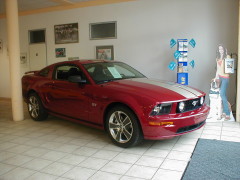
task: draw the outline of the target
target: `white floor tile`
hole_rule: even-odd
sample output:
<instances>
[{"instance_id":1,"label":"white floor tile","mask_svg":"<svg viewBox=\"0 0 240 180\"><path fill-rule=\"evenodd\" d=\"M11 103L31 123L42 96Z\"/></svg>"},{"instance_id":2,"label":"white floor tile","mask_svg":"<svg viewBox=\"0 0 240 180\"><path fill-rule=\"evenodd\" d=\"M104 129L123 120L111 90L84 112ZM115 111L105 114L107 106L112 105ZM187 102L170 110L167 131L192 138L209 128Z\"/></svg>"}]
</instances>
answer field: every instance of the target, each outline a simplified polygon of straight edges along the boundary
<instances>
[{"instance_id":1,"label":"white floor tile","mask_svg":"<svg viewBox=\"0 0 240 180\"><path fill-rule=\"evenodd\" d=\"M106 164L102 169L101 167L101 171L107 172L111 173L124 175L127 171L132 165L133 164L129 164L120 162L110 161L110 162Z\"/></svg>"},{"instance_id":2,"label":"white floor tile","mask_svg":"<svg viewBox=\"0 0 240 180\"><path fill-rule=\"evenodd\" d=\"M98 149L86 147L81 147L77 149L72 153L74 154L84 156L91 156L97 152L98 150Z\"/></svg>"},{"instance_id":3,"label":"white floor tile","mask_svg":"<svg viewBox=\"0 0 240 180\"><path fill-rule=\"evenodd\" d=\"M0 176L15 168L16 168L16 166L2 163L0 163Z\"/></svg>"},{"instance_id":4,"label":"white floor tile","mask_svg":"<svg viewBox=\"0 0 240 180\"><path fill-rule=\"evenodd\" d=\"M10 158L3 161L3 163L6 163L7 164L19 166L27 162L28 162L33 159L32 157L21 155L17 155L15 156Z\"/></svg>"},{"instance_id":5,"label":"white floor tile","mask_svg":"<svg viewBox=\"0 0 240 180\"><path fill-rule=\"evenodd\" d=\"M79 166L88 168L98 170L104 166L104 165L108 163L108 160L95 158L89 157L91 158L89 158L85 160L81 163L80 162Z\"/></svg>"},{"instance_id":6,"label":"white floor tile","mask_svg":"<svg viewBox=\"0 0 240 180\"><path fill-rule=\"evenodd\" d=\"M32 148L24 152L23 153L23 154L28 156L39 157L49 152L50 151L44 148Z\"/></svg>"},{"instance_id":7,"label":"white floor tile","mask_svg":"<svg viewBox=\"0 0 240 180\"><path fill-rule=\"evenodd\" d=\"M88 158L86 156L82 156L69 154L69 155L66 156L59 160L58 161L58 162L67 163L65 164L75 165L75 166L79 164L86 159Z\"/></svg>"},{"instance_id":8,"label":"white floor tile","mask_svg":"<svg viewBox=\"0 0 240 180\"><path fill-rule=\"evenodd\" d=\"M44 173L38 172L34 174L26 179L27 180L55 180L59 177L57 176L56 176Z\"/></svg>"},{"instance_id":9,"label":"white floor tile","mask_svg":"<svg viewBox=\"0 0 240 180\"><path fill-rule=\"evenodd\" d=\"M98 171L98 172L89 178L89 180L119 180L121 177L121 175L110 173Z\"/></svg>"},{"instance_id":10,"label":"white floor tile","mask_svg":"<svg viewBox=\"0 0 240 180\"><path fill-rule=\"evenodd\" d=\"M185 169L188 163L187 161L183 161L175 160L166 159L162 164L160 167L162 169L177 171L179 171L183 172Z\"/></svg>"},{"instance_id":11,"label":"white floor tile","mask_svg":"<svg viewBox=\"0 0 240 180\"><path fill-rule=\"evenodd\" d=\"M103 159L110 160L112 159L119 154L119 152L113 151L103 150L99 150L99 151L95 153L92 157Z\"/></svg>"},{"instance_id":12,"label":"white floor tile","mask_svg":"<svg viewBox=\"0 0 240 180\"><path fill-rule=\"evenodd\" d=\"M34 159L22 165L22 167L38 171L44 168L54 162L52 161L51 161L43 159L35 158L37 159Z\"/></svg>"},{"instance_id":13,"label":"white floor tile","mask_svg":"<svg viewBox=\"0 0 240 180\"><path fill-rule=\"evenodd\" d=\"M41 156L40 157L44 159L46 159L52 161L56 161L62 158L67 155L67 153L55 151L50 151L45 154Z\"/></svg>"},{"instance_id":14,"label":"white floor tile","mask_svg":"<svg viewBox=\"0 0 240 180\"><path fill-rule=\"evenodd\" d=\"M164 158L153 157L149 156L143 156L134 164L142 166L155 167L157 168L160 167L161 163L162 164L164 160Z\"/></svg>"},{"instance_id":15,"label":"white floor tile","mask_svg":"<svg viewBox=\"0 0 240 180\"><path fill-rule=\"evenodd\" d=\"M133 164L141 157L140 155L125 153L119 153L115 158L114 156L113 161L123 162Z\"/></svg>"},{"instance_id":16,"label":"white floor tile","mask_svg":"<svg viewBox=\"0 0 240 180\"><path fill-rule=\"evenodd\" d=\"M188 162L190 160L192 153L188 152L174 151L174 150L172 151L168 154L167 159L178 160L186 161Z\"/></svg>"},{"instance_id":17,"label":"white floor tile","mask_svg":"<svg viewBox=\"0 0 240 180\"><path fill-rule=\"evenodd\" d=\"M57 176L61 176L68 171L74 167L71 165L66 164L62 163L54 162L56 163L53 163L41 170L41 172L54 175Z\"/></svg>"},{"instance_id":18,"label":"white floor tile","mask_svg":"<svg viewBox=\"0 0 240 180\"><path fill-rule=\"evenodd\" d=\"M157 168L148 167L144 166L143 166L136 165L132 166L126 174L128 176L130 176L140 178L151 179L156 172L157 170Z\"/></svg>"},{"instance_id":19,"label":"white floor tile","mask_svg":"<svg viewBox=\"0 0 240 180\"><path fill-rule=\"evenodd\" d=\"M173 148L172 150L177 151L189 152L193 152L193 151L195 147L194 145L187 145L179 143L177 143Z\"/></svg>"},{"instance_id":20,"label":"white floor tile","mask_svg":"<svg viewBox=\"0 0 240 180\"><path fill-rule=\"evenodd\" d=\"M63 175L63 177L76 180L86 180L90 178L95 172L95 170L84 168L80 167L76 167L72 169Z\"/></svg>"},{"instance_id":21,"label":"white floor tile","mask_svg":"<svg viewBox=\"0 0 240 180\"><path fill-rule=\"evenodd\" d=\"M163 169L159 169L152 179L153 180L180 180L182 176L183 173L182 172L167 170Z\"/></svg>"},{"instance_id":22,"label":"white floor tile","mask_svg":"<svg viewBox=\"0 0 240 180\"><path fill-rule=\"evenodd\" d=\"M143 154L147 156L158 157L163 158L167 157L168 153L169 155L170 150L166 150L156 149L149 149Z\"/></svg>"},{"instance_id":23,"label":"white floor tile","mask_svg":"<svg viewBox=\"0 0 240 180\"><path fill-rule=\"evenodd\" d=\"M24 180L36 172L36 171L31 170L19 167L18 167L14 169L1 176L0 175L0 179L7 180Z\"/></svg>"}]
</instances>

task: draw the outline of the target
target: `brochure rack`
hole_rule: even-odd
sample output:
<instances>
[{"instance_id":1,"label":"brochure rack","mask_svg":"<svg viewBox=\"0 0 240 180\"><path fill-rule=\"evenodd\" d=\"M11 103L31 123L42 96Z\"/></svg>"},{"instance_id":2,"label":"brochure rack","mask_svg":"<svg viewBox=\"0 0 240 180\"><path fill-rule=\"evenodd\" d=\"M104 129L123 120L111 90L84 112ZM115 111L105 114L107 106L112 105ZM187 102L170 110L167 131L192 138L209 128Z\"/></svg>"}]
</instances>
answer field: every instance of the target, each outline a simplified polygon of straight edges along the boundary
<instances>
[{"instance_id":1,"label":"brochure rack","mask_svg":"<svg viewBox=\"0 0 240 180\"><path fill-rule=\"evenodd\" d=\"M176 58L178 62L177 63L178 68L177 69L177 83L184 85L188 85L188 53L188 40L186 39L178 39L177 42L177 51L180 53L178 57Z\"/></svg>"}]
</instances>

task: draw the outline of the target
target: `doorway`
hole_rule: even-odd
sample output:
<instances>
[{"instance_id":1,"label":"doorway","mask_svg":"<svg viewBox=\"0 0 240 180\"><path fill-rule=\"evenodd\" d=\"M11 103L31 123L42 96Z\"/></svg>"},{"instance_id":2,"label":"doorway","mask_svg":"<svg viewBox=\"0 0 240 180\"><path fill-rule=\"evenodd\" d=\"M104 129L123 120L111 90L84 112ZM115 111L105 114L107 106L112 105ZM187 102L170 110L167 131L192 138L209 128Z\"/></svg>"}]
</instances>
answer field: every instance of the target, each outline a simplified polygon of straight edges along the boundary
<instances>
[{"instance_id":1,"label":"doorway","mask_svg":"<svg viewBox=\"0 0 240 180\"><path fill-rule=\"evenodd\" d=\"M30 30L29 33L29 65L30 71L40 70L40 69L44 68L47 64L47 49L45 39L45 29L40 29L36 30Z\"/></svg>"}]
</instances>

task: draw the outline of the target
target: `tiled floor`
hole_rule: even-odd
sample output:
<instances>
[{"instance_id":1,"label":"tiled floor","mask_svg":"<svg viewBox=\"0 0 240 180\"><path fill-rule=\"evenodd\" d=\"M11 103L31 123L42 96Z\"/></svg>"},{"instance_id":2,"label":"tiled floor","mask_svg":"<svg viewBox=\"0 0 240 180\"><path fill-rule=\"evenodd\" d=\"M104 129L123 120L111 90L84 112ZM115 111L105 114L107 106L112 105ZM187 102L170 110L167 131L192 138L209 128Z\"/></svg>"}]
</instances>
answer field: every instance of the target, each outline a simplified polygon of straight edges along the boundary
<instances>
[{"instance_id":1,"label":"tiled floor","mask_svg":"<svg viewBox=\"0 0 240 180\"><path fill-rule=\"evenodd\" d=\"M227 122L207 123L204 128L180 137L168 140L160 141L145 141L139 146L127 149L124 149L114 146L104 132L54 117L49 117L47 121L39 122L32 121L25 111L26 120L18 122L11 121L11 105L9 100L0 99L0 179L3 180L53 180L51 179L64 180L74 179L111 180L117 179L126 180L142 179L165 180L176 180L180 179L187 165L199 137L206 138L240 142L240 127L239 123L233 122Z\"/></svg>"}]
</instances>

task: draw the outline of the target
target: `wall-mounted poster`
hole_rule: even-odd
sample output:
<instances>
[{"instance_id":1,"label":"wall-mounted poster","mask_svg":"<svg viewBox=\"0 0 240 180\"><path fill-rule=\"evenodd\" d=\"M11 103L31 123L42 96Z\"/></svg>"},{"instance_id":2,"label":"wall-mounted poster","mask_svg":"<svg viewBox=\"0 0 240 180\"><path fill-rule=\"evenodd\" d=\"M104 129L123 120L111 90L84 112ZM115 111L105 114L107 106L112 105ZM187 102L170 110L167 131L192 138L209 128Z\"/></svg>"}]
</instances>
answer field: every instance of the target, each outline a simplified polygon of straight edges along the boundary
<instances>
[{"instance_id":1,"label":"wall-mounted poster","mask_svg":"<svg viewBox=\"0 0 240 180\"><path fill-rule=\"evenodd\" d=\"M96 59L112 60L114 60L114 57L113 46L97 46L96 49Z\"/></svg>"},{"instance_id":2,"label":"wall-mounted poster","mask_svg":"<svg viewBox=\"0 0 240 180\"><path fill-rule=\"evenodd\" d=\"M56 25L54 26L55 40L55 44L73 43L77 43L79 42L78 29L78 23L72 23L70 24L66 24Z\"/></svg>"},{"instance_id":3,"label":"wall-mounted poster","mask_svg":"<svg viewBox=\"0 0 240 180\"><path fill-rule=\"evenodd\" d=\"M66 57L66 49L64 48L55 48L55 52L56 58L62 57Z\"/></svg>"}]
</instances>

